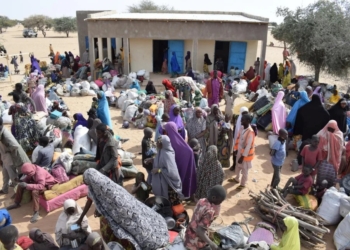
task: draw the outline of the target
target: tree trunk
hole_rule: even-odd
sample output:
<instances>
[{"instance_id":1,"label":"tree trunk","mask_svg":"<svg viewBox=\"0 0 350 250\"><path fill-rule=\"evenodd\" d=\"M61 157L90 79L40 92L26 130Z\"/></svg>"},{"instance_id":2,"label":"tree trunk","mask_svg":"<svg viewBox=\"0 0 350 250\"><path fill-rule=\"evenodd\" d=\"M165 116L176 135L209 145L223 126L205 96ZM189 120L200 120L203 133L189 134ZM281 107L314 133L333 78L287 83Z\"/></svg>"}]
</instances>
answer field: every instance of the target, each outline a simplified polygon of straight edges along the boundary
<instances>
[{"instance_id":1,"label":"tree trunk","mask_svg":"<svg viewBox=\"0 0 350 250\"><path fill-rule=\"evenodd\" d=\"M43 29L42 33L44 37L45 39L46 37L46 33Z\"/></svg>"},{"instance_id":2,"label":"tree trunk","mask_svg":"<svg viewBox=\"0 0 350 250\"><path fill-rule=\"evenodd\" d=\"M315 81L319 81L319 79L321 68L320 66L315 66Z\"/></svg>"},{"instance_id":3,"label":"tree trunk","mask_svg":"<svg viewBox=\"0 0 350 250\"><path fill-rule=\"evenodd\" d=\"M67 39L69 36L69 32L66 32Z\"/></svg>"},{"instance_id":4,"label":"tree trunk","mask_svg":"<svg viewBox=\"0 0 350 250\"><path fill-rule=\"evenodd\" d=\"M2 34L2 28L0 28L0 34Z\"/></svg>"}]
</instances>

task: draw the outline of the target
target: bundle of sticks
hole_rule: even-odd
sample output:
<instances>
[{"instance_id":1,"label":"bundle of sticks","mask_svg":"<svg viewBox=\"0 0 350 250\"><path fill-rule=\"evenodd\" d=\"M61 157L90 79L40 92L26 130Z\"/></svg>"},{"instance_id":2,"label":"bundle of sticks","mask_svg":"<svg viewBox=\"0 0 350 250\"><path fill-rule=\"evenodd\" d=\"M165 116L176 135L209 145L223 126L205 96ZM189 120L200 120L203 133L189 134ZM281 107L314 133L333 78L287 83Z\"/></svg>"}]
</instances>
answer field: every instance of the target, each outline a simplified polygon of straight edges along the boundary
<instances>
[{"instance_id":1,"label":"bundle of sticks","mask_svg":"<svg viewBox=\"0 0 350 250\"><path fill-rule=\"evenodd\" d=\"M324 220L314 212L300 207L295 207L286 201L280 193L275 189L266 189L265 192L262 191L258 194L251 192L249 194L256 202L255 211L262 219L268 222L275 224L280 230L284 231L286 228L283 222L284 217L293 216L298 220L299 226L300 239L302 244L309 249L314 248L319 244L326 244L323 240L323 235L331 231L323 225Z\"/></svg>"}]
</instances>

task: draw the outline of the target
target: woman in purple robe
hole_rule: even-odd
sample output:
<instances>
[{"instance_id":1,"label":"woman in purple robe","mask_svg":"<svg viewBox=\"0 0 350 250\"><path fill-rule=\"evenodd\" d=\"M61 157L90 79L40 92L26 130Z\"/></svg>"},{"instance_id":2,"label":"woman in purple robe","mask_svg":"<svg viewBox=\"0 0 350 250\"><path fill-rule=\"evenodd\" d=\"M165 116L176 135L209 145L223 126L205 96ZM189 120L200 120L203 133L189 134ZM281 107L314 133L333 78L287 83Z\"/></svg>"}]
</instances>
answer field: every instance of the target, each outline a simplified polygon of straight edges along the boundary
<instances>
[{"instance_id":1,"label":"woman in purple robe","mask_svg":"<svg viewBox=\"0 0 350 250\"><path fill-rule=\"evenodd\" d=\"M178 132L177 125L173 122L168 122L164 127L166 133L170 139L171 144L175 152L175 159L178 169L182 184L182 192L185 197L191 197L195 193L197 184L196 181L196 168L194 156L193 151L181 136Z\"/></svg>"},{"instance_id":2,"label":"woman in purple robe","mask_svg":"<svg viewBox=\"0 0 350 250\"><path fill-rule=\"evenodd\" d=\"M181 136L184 140L186 135L184 125L182 118L180 114L180 109L178 105L174 104L173 104L170 109L169 116L170 117L169 121L173 122L176 124L178 132Z\"/></svg>"},{"instance_id":3,"label":"woman in purple robe","mask_svg":"<svg viewBox=\"0 0 350 250\"><path fill-rule=\"evenodd\" d=\"M36 69L39 75L41 74L41 70L37 59L35 58L33 54L30 55L31 65L31 73L35 71Z\"/></svg>"}]
</instances>

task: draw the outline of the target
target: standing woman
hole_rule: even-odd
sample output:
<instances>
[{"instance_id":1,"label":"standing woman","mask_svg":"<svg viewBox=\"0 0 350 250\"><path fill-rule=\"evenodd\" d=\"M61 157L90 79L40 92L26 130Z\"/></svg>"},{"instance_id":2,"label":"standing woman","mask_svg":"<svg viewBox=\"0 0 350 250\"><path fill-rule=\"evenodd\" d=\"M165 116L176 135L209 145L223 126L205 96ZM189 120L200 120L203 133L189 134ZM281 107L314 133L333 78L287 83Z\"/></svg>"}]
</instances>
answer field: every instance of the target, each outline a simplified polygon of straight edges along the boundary
<instances>
[{"instance_id":1,"label":"standing woman","mask_svg":"<svg viewBox=\"0 0 350 250\"><path fill-rule=\"evenodd\" d=\"M97 93L98 99L97 118L99 118L103 124L107 125L110 129L113 129L112 121L111 121L109 108L108 101L103 91L100 91Z\"/></svg>"},{"instance_id":2,"label":"standing woman","mask_svg":"<svg viewBox=\"0 0 350 250\"><path fill-rule=\"evenodd\" d=\"M146 94L148 95L155 94L156 96L157 92L155 86L153 85L153 81L148 81L148 83L145 89L146 90Z\"/></svg>"},{"instance_id":3,"label":"standing woman","mask_svg":"<svg viewBox=\"0 0 350 250\"><path fill-rule=\"evenodd\" d=\"M172 78L176 76L178 77L181 70L177 60L176 53L174 52L172 52L171 63L170 61L171 69L171 76Z\"/></svg>"},{"instance_id":4,"label":"standing woman","mask_svg":"<svg viewBox=\"0 0 350 250\"><path fill-rule=\"evenodd\" d=\"M277 65L275 62L272 67L270 69L270 83L269 87L272 85L270 84L276 83L274 82L278 81L278 70Z\"/></svg>"},{"instance_id":5,"label":"standing woman","mask_svg":"<svg viewBox=\"0 0 350 250\"><path fill-rule=\"evenodd\" d=\"M62 58L61 62L61 66L62 76L64 78L69 78L70 76L69 69L70 67L69 56L70 55L66 54L66 56ZM68 52L64 52L66 53Z\"/></svg>"},{"instance_id":6,"label":"standing woman","mask_svg":"<svg viewBox=\"0 0 350 250\"><path fill-rule=\"evenodd\" d=\"M208 54L206 54L208 53L204 54L204 59L203 72L209 74L209 66L213 64L212 63L210 59L209 58Z\"/></svg>"},{"instance_id":7,"label":"standing woman","mask_svg":"<svg viewBox=\"0 0 350 250\"><path fill-rule=\"evenodd\" d=\"M187 51L187 55L185 56L186 66L185 68L186 70L187 73L192 67L191 60L191 52L189 51Z\"/></svg>"},{"instance_id":8,"label":"standing woman","mask_svg":"<svg viewBox=\"0 0 350 250\"><path fill-rule=\"evenodd\" d=\"M179 105L173 104L170 109L169 116L170 116L170 120L169 121L173 122L176 124L178 132L185 141L186 133L184 125L183 120L180 114L180 107L178 106Z\"/></svg>"},{"instance_id":9,"label":"standing woman","mask_svg":"<svg viewBox=\"0 0 350 250\"><path fill-rule=\"evenodd\" d=\"M330 119L335 120L337 123L338 127L344 134L346 133L348 129L347 122L347 112L349 109L347 103L347 101L343 98L341 98L335 105L331 107L328 111L330 115Z\"/></svg>"},{"instance_id":10,"label":"standing woman","mask_svg":"<svg viewBox=\"0 0 350 250\"><path fill-rule=\"evenodd\" d=\"M162 72L163 74L167 74L168 72L168 48L165 48L163 53L163 57Z\"/></svg>"},{"instance_id":11,"label":"standing woman","mask_svg":"<svg viewBox=\"0 0 350 250\"><path fill-rule=\"evenodd\" d=\"M36 88L34 92L33 92L31 97L33 100L36 107L36 111L41 111L46 113L47 114L48 112L46 104L46 100L45 93L44 85L40 84L36 87Z\"/></svg>"},{"instance_id":12,"label":"standing woman","mask_svg":"<svg viewBox=\"0 0 350 250\"><path fill-rule=\"evenodd\" d=\"M199 167L197 171L197 182L198 184L195 196L196 199L200 199L208 197L208 192L213 186L218 185L222 185L224 178L224 172L222 168L221 164L218 159L218 150L216 146L213 145L208 147L208 150L205 156L206 157L202 157L199 163Z\"/></svg>"},{"instance_id":13,"label":"standing woman","mask_svg":"<svg viewBox=\"0 0 350 250\"><path fill-rule=\"evenodd\" d=\"M273 132L276 134L278 134L280 129L281 129L285 128L286 124L286 110L285 106L283 102L284 93L283 91L279 91L276 98L273 106L271 110L272 114L272 122Z\"/></svg>"},{"instance_id":14,"label":"standing woman","mask_svg":"<svg viewBox=\"0 0 350 250\"><path fill-rule=\"evenodd\" d=\"M206 127L206 121L203 117L203 113L201 107L200 109L199 107L195 109L195 115L186 123L186 127L188 135L188 142L189 142L193 139L197 139L201 147L202 153L202 157L204 157L206 153L206 143L205 139Z\"/></svg>"},{"instance_id":15,"label":"standing woman","mask_svg":"<svg viewBox=\"0 0 350 250\"><path fill-rule=\"evenodd\" d=\"M307 91L300 91L300 96L299 100L296 101L288 115L286 121L286 125L287 129L293 131L298 111L298 110L310 101L306 92Z\"/></svg>"},{"instance_id":16,"label":"standing woman","mask_svg":"<svg viewBox=\"0 0 350 250\"><path fill-rule=\"evenodd\" d=\"M175 152L175 157L176 163L181 180L182 184L182 192L185 197L191 197L195 193L196 187L196 166L193 151L181 136L178 132L176 124L172 122L168 122L164 127L166 133L170 139L171 145Z\"/></svg>"},{"instance_id":17,"label":"standing woman","mask_svg":"<svg viewBox=\"0 0 350 250\"><path fill-rule=\"evenodd\" d=\"M182 185L175 159L175 152L171 145L169 137L165 135L161 135L157 141L157 145L158 153L153 161L152 178L152 189L155 196L162 196L166 198L171 202L172 206L178 205L181 203L180 198L184 198L182 192Z\"/></svg>"},{"instance_id":18,"label":"standing woman","mask_svg":"<svg viewBox=\"0 0 350 250\"><path fill-rule=\"evenodd\" d=\"M218 105L214 104L211 108L211 113L207 116L206 120L207 140L207 145L209 146L214 145L216 146L218 142L219 130L218 126L219 122L223 120L224 118L219 109Z\"/></svg>"},{"instance_id":19,"label":"standing woman","mask_svg":"<svg viewBox=\"0 0 350 250\"><path fill-rule=\"evenodd\" d=\"M168 89L165 93L164 106L164 114L169 114L170 111L172 106L177 103L174 101L173 93L169 90Z\"/></svg>"}]
</instances>

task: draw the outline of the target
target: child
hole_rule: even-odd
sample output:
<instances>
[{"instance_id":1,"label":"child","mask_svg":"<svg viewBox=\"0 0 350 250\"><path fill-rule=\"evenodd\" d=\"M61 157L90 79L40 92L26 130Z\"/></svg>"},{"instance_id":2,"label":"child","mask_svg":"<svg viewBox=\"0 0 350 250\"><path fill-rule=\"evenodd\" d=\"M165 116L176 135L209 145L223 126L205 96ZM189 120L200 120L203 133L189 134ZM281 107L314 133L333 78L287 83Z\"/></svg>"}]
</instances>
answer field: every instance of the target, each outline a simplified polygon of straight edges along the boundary
<instances>
[{"instance_id":1,"label":"child","mask_svg":"<svg viewBox=\"0 0 350 250\"><path fill-rule=\"evenodd\" d=\"M144 114L142 106L141 108L140 106L136 112L135 110L134 117L133 115L132 121L135 127L140 126L138 125L143 124L143 120Z\"/></svg>"},{"instance_id":2,"label":"child","mask_svg":"<svg viewBox=\"0 0 350 250\"><path fill-rule=\"evenodd\" d=\"M45 168L49 167L51 164L54 152L54 148L52 144L49 144L49 138L45 136L39 138L39 145L43 147L43 148L39 150L37 159L36 160L34 164L39 166Z\"/></svg>"},{"instance_id":3,"label":"child","mask_svg":"<svg viewBox=\"0 0 350 250\"><path fill-rule=\"evenodd\" d=\"M318 204L321 204L323 196L324 195L326 191L328 186L328 182L327 180L323 180L321 183L321 185L317 185L317 187L315 184L313 191L312 191L313 193L312 194L317 198L318 202Z\"/></svg>"},{"instance_id":4,"label":"child","mask_svg":"<svg viewBox=\"0 0 350 250\"><path fill-rule=\"evenodd\" d=\"M153 141L151 140L153 133L152 129L147 127L147 128L144 129L144 136L142 140L142 146L141 144L142 150L142 163L143 167L147 170L148 174L147 182L150 184L151 184L151 178L152 176L151 171L153 167L153 166L152 162L149 162L145 163L145 160L149 158L152 158L155 154L154 147L155 149Z\"/></svg>"},{"instance_id":5,"label":"child","mask_svg":"<svg viewBox=\"0 0 350 250\"><path fill-rule=\"evenodd\" d=\"M98 108L98 99L95 97L92 98L92 103L91 108L96 109Z\"/></svg>"},{"instance_id":6,"label":"child","mask_svg":"<svg viewBox=\"0 0 350 250\"><path fill-rule=\"evenodd\" d=\"M190 140L189 145L193 151L196 165L197 170L198 168L198 164L199 158L201 154L201 147L197 139L194 138Z\"/></svg>"},{"instance_id":7,"label":"child","mask_svg":"<svg viewBox=\"0 0 350 250\"><path fill-rule=\"evenodd\" d=\"M286 145L285 143L288 137L288 132L284 129L280 129L277 141L274 143L271 149L270 156L271 154L271 161L274 171L273 177L271 183L271 188L276 189L280 181L280 173L286 157Z\"/></svg>"},{"instance_id":8,"label":"child","mask_svg":"<svg viewBox=\"0 0 350 250\"><path fill-rule=\"evenodd\" d=\"M136 181L131 192L139 201L144 202L147 198L148 200L149 194L152 188L150 184L145 181L145 177L143 173L142 172L138 172L136 176L135 181Z\"/></svg>"},{"instance_id":9,"label":"child","mask_svg":"<svg viewBox=\"0 0 350 250\"><path fill-rule=\"evenodd\" d=\"M312 166L305 165L303 169L303 173L294 178L292 177L288 180L283 190L282 189L283 197L285 197L289 194L298 195L304 195L308 194L313 184L313 180L311 176L311 173L313 170Z\"/></svg>"},{"instance_id":10,"label":"child","mask_svg":"<svg viewBox=\"0 0 350 250\"><path fill-rule=\"evenodd\" d=\"M165 113L164 113L161 118L162 118L161 126L159 128L159 133L160 135L164 135L165 133L164 129L163 129L166 124L166 123L170 121L170 117L169 114Z\"/></svg>"},{"instance_id":11,"label":"child","mask_svg":"<svg viewBox=\"0 0 350 250\"><path fill-rule=\"evenodd\" d=\"M227 92L229 93L225 96L226 107L225 108L225 115L228 115L230 120L231 120L233 116L233 111L234 103L235 99L239 96L237 94L233 94L232 90L231 89Z\"/></svg>"},{"instance_id":12,"label":"child","mask_svg":"<svg viewBox=\"0 0 350 250\"><path fill-rule=\"evenodd\" d=\"M23 56L21 50L19 54L20 59L20 63L23 63Z\"/></svg>"},{"instance_id":13,"label":"child","mask_svg":"<svg viewBox=\"0 0 350 250\"><path fill-rule=\"evenodd\" d=\"M225 121L220 122L219 126L221 127L221 131L219 134L217 145L219 151L218 158L222 166L222 168L229 168L230 166L230 159L231 153L233 150L233 131L231 128L231 123L230 125L231 118L229 115L225 114Z\"/></svg>"},{"instance_id":14,"label":"child","mask_svg":"<svg viewBox=\"0 0 350 250\"><path fill-rule=\"evenodd\" d=\"M16 243L17 239L18 239L19 235L17 228L13 225L10 225L1 229L0 230L0 249L3 250L19 250L23 249L19 247Z\"/></svg>"},{"instance_id":15,"label":"child","mask_svg":"<svg viewBox=\"0 0 350 250\"><path fill-rule=\"evenodd\" d=\"M311 140L311 144L309 145L305 145L300 155L302 156L302 166L308 165L313 167L315 169L314 170L311 174L311 175L314 180L317 173L317 169L323 158L322 159L322 154L321 150L318 149L319 140L319 136L317 135L313 135Z\"/></svg>"},{"instance_id":16,"label":"child","mask_svg":"<svg viewBox=\"0 0 350 250\"><path fill-rule=\"evenodd\" d=\"M220 185L216 185L209 190L207 198L200 199L197 203L191 220L189 224L185 233L185 240L184 244L185 248L189 250L206 249L219 249L215 243L209 239L208 234L208 229L211 224L220 213L220 204L225 200L226 196L226 192L224 188Z\"/></svg>"}]
</instances>

